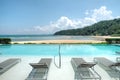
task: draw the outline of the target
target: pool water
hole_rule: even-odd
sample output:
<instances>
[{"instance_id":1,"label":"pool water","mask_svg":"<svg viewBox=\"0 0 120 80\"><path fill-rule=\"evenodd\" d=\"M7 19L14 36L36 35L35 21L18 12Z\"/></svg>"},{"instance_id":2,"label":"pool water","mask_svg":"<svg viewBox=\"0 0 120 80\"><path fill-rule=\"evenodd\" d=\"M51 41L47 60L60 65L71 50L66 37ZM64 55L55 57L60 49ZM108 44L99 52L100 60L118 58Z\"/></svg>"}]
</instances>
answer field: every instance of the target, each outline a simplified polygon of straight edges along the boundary
<instances>
[{"instance_id":1,"label":"pool water","mask_svg":"<svg viewBox=\"0 0 120 80\"><path fill-rule=\"evenodd\" d=\"M59 44L23 44L25 45L21 44L16 44L12 45L0 45L0 56L54 56L58 55L59 51ZM111 45L101 44L61 44L60 47L60 51L61 55L66 56L115 56L113 55L117 56L115 55L119 56L120 54L117 54L116 51L119 52L120 50L120 46Z\"/></svg>"}]
</instances>

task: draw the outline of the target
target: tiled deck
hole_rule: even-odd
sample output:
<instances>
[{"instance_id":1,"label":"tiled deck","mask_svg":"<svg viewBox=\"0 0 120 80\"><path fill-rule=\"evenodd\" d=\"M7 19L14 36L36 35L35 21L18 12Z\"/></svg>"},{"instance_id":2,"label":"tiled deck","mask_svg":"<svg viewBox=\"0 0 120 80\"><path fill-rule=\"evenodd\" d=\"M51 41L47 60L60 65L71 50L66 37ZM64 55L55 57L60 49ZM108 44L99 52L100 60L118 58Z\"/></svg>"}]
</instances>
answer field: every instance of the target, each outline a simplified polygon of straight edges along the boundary
<instances>
[{"instance_id":1,"label":"tiled deck","mask_svg":"<svg viewBox=\"0 0 120 80\"><path fill-rule=\"evenodd\" d=\"M21 57L22 62L21 60L21 62L14 66L6 72L4 74L0 75L0 80L25 80L32 69L32 67L28 64L31 63L37 63L40 59L40 57ZM54 61L53 60L48 74L48 80L74 80L74 72L70 62L71 58L72 57L62 57L62 64L61 69L59 69L54 65ZM110 77L100 66L96 65L95 68L96 71L101 75L102 79L103 80L117 80L115 79ZM1 57L0 62L4 61L6 59L11 57ZM89 58L85 57L83 58L87 61L92 61L93 59L94 58ZM116 59L114 57L112 57L114 58L108 58L112 60ZM56 57L56 62L58 62L57 59Z\"/></svg>"}]
</instances>

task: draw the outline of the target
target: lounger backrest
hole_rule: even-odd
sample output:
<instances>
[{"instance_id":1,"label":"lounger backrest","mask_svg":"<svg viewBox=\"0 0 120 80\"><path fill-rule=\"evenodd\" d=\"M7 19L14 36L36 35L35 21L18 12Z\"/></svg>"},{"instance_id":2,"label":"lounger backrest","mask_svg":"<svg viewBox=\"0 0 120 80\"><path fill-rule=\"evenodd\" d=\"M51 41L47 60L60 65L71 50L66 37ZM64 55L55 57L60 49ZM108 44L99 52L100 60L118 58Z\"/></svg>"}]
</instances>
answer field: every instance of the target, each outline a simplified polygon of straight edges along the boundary
<instances>
[{"instance_id":1,"label":"lounger backrest","mask_svg":"<svg viewBox=\"0 0 120 80\"><path fill-rule=\"evenodd\" d=\"M98 63L102 64L107 67L110 67L115 65L115 63L103 57L98 57L100 58L95 58L98 62Z\"/></svg>"},{"instance_id":2,"label":"lounger backrest","mask_svg":"<svg viewBox=\"0 0 120 80\"><path fill-rule=\"evenodd\" d=\"M74 67L78 68L82 65L81 64L87 63L81 58L73 58L72 57L71 62L74 66Z\"/></svg>"},{"instance_id":3,"label":"lounger backrest","mask_svg":"<svg viewBox=\"0 0 120 80\"><path fill-rule=\"evenodd\" d=\"M39 64L46 64L49 69L52 59L50 58L41 58L41 61L40 59Z\"/></svg>"},{"instance_id":4,"label":"lounger backrest","mask_svg":"<svg viewBox=\"0 0 120 80\"><path fill-rule=\"evenodd\" d=\"M11 65L17 61L21 61L18 59L9 59L7 60L6 60L1 63L0 64L0 68L4 68L10 65Z\"/></svg>"},{"instance_id":5,"label":"lounger backrest","mask_svg":"<svg viewBox=\"0 0 120 80\"><path fill-rule=\"evenodd\" d=\"M51 58L43 58L37 63L30 63L30 65L34 68L49 68L52 60Z\"/></svg>"},{"instance_id":6,"label":"lounger backrest","mask_svg":"<svg viewBox=\"0 0 120 80\"><path fill-rule=\"evenodd\" d=\"M85 68L86 67L90 68L94 66L96 64L92 62L87 62L82 58L72 58L72 65L73 63L76 68L83 67Z\"/></svg>"}]
</instances>

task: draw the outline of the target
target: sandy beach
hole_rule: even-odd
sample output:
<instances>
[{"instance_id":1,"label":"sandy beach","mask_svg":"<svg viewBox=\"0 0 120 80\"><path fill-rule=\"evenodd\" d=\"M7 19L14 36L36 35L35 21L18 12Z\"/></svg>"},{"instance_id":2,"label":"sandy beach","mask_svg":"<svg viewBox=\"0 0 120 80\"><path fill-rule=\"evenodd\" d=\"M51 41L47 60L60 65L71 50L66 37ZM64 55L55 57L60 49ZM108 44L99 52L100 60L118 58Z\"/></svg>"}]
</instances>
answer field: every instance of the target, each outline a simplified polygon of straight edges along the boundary
<instances>
[{"instance_id":1,"label":"sandy beach","mask_svg":"<svg viewBox=\"0 0 120 80\"><path fill-rule=\"evenodd\" d=\"M74 40L70 39L66 40L67 39L63 40L65 39L61 40L40 40L28 41L30 40L26 41L13 41L10 43L15 44L78 44L91 43L91 44L98 43L106 43L105 39L108 38L120 38L120 37L116 37L106 36L90 36L97 39L95 40Z\"/></svg>"},{"instance_id":2,"label":"sandy beach","mask_svg":"<svg viewBox=\"0 0 120 80\"><path fill-rule=\"evenodd\" d=\"M66 44L64 43L68 44L69 42L69 44L82 43L105 43L105 41L97 40L42 40L38 41L20 41L10 42L13 44L58 44L56 43L61 44Z\"/></svg>"},{"instance_id":3,"label":"sandy beach","mask_svg":"<svg viewBox=\"0 0 120 80\"><path fill-rule=\"evenodd\" d=\"M30 56L32 57L27 56L25 57L18 57L16 58L21 58L21 62L17 64L3 74L1 75L0 76L0 80L25 80L29 74L31 72L32 68L29 64L30 63L37 63L42 57ZM49 57L47 58L52 58L52 61L48 75L48 80L74 80L74 71L70 62L72 57L62 57L62 62L61 67L60 69L55 66L54 63L54 59L53 57ZM99 66L97 65L94 67L97 72L101 75L102 79L103 80L117 80L113 78L112 78L107 74L105 70L104 70ZM83 57L86 61L91 62L93 62L93 57ZM1 62L9 58L12 58L10 57L1 57L0 62ZM115 58L116 57L109 57L108 59L113 60L114 62ZM58 62L58 58L56 58L56 63Z\"/></svg>"}]
</instances>

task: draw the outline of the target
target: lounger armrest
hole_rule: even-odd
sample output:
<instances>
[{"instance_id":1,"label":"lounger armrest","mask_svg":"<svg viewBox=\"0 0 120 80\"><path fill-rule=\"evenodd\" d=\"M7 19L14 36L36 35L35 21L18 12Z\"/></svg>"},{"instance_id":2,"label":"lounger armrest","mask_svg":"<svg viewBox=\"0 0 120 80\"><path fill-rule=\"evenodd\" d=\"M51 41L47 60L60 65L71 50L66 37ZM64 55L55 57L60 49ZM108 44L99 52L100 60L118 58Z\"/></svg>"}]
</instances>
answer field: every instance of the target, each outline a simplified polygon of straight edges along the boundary
<instances>
[{"instance_id":1,"label":"lounger armrest","mask_svg":"<svg viewBox=\"0 0 120 80\"><path fill-rule=\"evenodd\" d=\"M0 64L0 69L4 69L3 68Z\"/></svg>"},{"instance_id":2,"label":"lounger armrest","mask_svg":"<svg viewBox=\"0 0 120 80\"><path fill-rule=\"evenodd\" d=\"M34 68L48 68L47 64L43 63L30 63L30 65Z\"/></svg>"},{"instance_id":3,"label":"lounger armrest","mask_svg":"<svg viewBox=\"0 0 120 80\"><path fill-rule=\"evenodd\" d=\"M80 67L89 67L90 68L94 66L95 65L97 64L90 62L86 62L88 63L84 63L80 64L79 68Z\"/></svg>"},{"instance_id":4,"label":"lounger armrest","mask_svg":"<svg viewBox=\"0 0 120 80\"><path fill-rule=\"evenodd\" d=\"M117 57L116 60L118 62L120 62L120 57Z\"/></svg>"},{"instance_id":5,"label":"lounger armrest","mask_svg":"<svg viewBox=\"0 0 120 80\"><path fill-rule=\"evenodd\" d=\"M120 62L118 62L111 65L112 66L120 66Z\"/></svg>"},{"instance_id":6,"label":"lounger armrest","mask_svg":"<svg viewBox=\"0 0 120 80\"><path fill-rule=\"evenodd\" d=\"M3 69L1 66L0 69Z\"/></svg>"}]
</instances>

